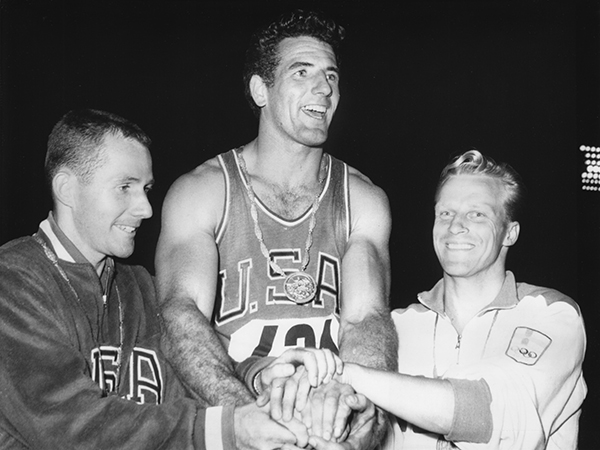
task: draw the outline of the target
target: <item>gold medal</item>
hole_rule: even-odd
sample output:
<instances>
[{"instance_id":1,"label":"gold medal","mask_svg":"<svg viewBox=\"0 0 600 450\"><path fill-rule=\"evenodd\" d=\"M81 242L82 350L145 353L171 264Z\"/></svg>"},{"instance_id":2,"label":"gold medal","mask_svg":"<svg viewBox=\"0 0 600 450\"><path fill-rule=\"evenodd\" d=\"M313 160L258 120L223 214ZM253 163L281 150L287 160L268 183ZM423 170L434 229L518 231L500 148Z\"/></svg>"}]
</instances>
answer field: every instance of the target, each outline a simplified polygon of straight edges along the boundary
<instances>
[{"instance_id":1,"label":"gold medal","mask_svg":"<svg viewBox=\"0 0 600 450\"><path fill-rule=\"evenodd\" d=\"M305 272L301 271L302 272L295 272L286 277L284 284L284 290L287 298L297 304L302 304L310 302L314 297L317 290L316 283L313 277Z\"/></svg>"}]
</instances>

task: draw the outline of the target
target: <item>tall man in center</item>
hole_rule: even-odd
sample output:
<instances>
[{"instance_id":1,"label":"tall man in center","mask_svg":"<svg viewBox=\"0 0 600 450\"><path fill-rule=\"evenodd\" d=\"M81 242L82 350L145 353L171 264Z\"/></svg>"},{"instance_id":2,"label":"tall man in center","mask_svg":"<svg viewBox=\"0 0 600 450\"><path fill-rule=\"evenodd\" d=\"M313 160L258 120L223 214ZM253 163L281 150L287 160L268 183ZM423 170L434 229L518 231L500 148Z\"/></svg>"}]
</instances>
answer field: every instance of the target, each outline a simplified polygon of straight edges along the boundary
<instances>
[{"instance_id":1,"label":"tall man in center","mask_svg":"<svg viewBox=\"0 0 600 450\"><path fill-rule=\"evenodd\" d=\"M186 385L213 404L246 403L270 383L261 370L286 349L298 346L329 348L344 360L386 370L396 370L396 335L389 313L390 265L388 245L391 227L390 207L385 193L360 172L322 151L340 98L338 49L345 29L315 12L294 11L255 34L247 54L244 76L247 97L259 120L258 135L252 142L214 157L178 179L172 186L165 201L156 259L157 276L169 347L167 351ZM335 440L343 433L334 413L346 394L353 392L350 387L333 380L311 391L312 433ZM368 443L376 441L378 425Z\"/></svg>"}]
</instances>

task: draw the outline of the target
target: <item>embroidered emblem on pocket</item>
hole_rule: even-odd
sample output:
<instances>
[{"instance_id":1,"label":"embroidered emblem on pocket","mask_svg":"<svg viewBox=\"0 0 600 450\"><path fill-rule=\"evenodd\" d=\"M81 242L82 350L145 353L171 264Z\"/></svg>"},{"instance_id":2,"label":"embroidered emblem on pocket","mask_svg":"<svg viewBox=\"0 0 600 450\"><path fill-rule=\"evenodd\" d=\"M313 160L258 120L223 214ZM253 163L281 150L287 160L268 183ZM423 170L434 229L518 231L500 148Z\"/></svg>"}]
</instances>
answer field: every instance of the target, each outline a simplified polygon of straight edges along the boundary
<instances>
[{"instance_id":1,"label":"embroidered emblem on pocket","mask_svg":"<svg viewBox=\"0 0 600 450\"><path fill-rule=\"evenodd\" d=\"M507 350L505 354L520 363L528 365L534 365L549 346L552 341L549 337L542 333L526 327L517 327L514 332Z\"/></svg>"}]
</instances>

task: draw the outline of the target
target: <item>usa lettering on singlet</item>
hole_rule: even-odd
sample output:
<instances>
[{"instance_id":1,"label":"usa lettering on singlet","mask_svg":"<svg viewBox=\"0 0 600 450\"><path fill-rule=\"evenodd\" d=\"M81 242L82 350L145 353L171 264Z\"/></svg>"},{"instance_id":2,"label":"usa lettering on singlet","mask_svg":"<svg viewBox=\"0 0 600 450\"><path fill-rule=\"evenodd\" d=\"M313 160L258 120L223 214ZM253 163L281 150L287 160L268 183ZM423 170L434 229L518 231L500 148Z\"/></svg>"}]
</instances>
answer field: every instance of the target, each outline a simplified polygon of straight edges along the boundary
<instances>
[{"instance_id":1,"label":"usa lettering on singlet","mask_svg":"<svg viewBox=\"0 0 600 450\"><path fill-rule=\"evenodd\" d=\"M341 289L341 261L349 233L347 177L347 168L344 163L328 155L327 171L317 213L312 245L309 252L310 261L305 270L316 280L317 290L314 300L304 305L297 305L285 296L283 288L284 276L273 271L261 251L259 242L255 235L245 183L234 153L230 151L219 156L226 183L226 209L216 237L220 258L218 297L214 311L213 324L233 359L239 362L251 356L277 356L288 348L300 346L328 348L337 353ZM257 198L258 219L270 257L282 268L286 276L301 269L312 208L296 219L288 221L273 212Z\"/></svg>"}]
</instances>

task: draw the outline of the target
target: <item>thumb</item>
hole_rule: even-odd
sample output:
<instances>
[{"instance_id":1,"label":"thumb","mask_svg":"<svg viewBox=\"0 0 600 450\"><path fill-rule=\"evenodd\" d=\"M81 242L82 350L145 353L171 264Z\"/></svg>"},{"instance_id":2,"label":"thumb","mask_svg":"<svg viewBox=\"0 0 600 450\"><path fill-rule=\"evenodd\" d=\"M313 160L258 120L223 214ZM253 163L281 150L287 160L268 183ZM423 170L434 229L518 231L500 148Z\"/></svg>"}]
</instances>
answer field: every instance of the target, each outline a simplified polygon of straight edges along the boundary
<instances>
[{"instance_id":1,"label":"thumb","mask_svg":"<svg viewBox=\"0 0 600 450\"><path fill-rule=\"evenodd\" d=\"M326 450L329 442L320 437L314 435L309 438L308 442L309 446L315 449L316 450Z\"/></svg>"},{"instance_id":2,"label":"thumb","mask_svg":"<svg viewBox=\"0 0 600 450\"><path fill-rule=\"evenodd\" d=\"M344 397L344 401L348 407L350 407L353 411L357 411L359 412L365 410L368 406L368 399L363 395L351 394Z\"/></svg>"},{"instance_id":3,"label":"thumb","mask_svg":"<svg viewBox=\"0 0 600 450\"><path fill-rule=\"evenodd\" d=\"M357 396L353 394L345 397L345 401L347 405L351 407L357 405L358 401Z\"/></svg>"},{"instance_id":4,"label":"thumb","mask_svg":"<svg viewBox=\"0 0 600 450\"><path fill-rule=\"evenodd\" d=\"M261 393L256 400L256 402L257 406L262 407L263 407L269 403L270 399L270 392L271 391L267 390Z\"/></svg>"}]
</instances>

